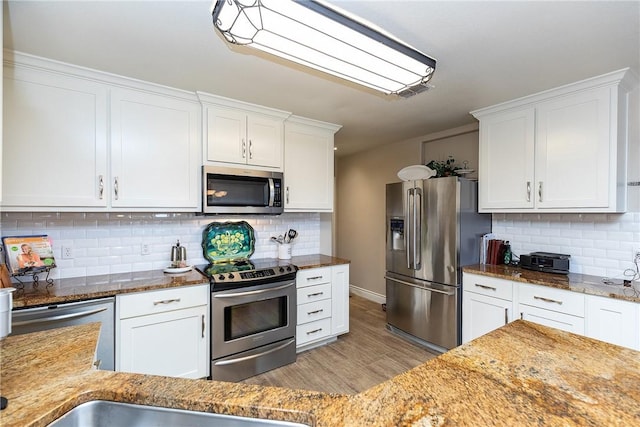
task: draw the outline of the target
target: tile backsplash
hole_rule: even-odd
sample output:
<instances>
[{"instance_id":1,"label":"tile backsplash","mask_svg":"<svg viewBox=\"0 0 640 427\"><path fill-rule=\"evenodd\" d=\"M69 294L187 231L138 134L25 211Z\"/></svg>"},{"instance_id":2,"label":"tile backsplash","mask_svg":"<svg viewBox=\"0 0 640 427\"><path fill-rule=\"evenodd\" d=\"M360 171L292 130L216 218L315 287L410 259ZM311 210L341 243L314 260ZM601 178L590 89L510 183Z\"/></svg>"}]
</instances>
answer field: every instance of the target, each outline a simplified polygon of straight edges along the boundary
<instances>
[{"instance_id":1,"label":"tile backsplash","mask_svg":"<svg viewBox=\"0 0 640 427\"><path fill-rule=\"evenodd\" d=\"M254 228L256 241L253 259L266 258L277 258L277 244L270 241L271 236L283 235L290 227L298 231L298 236L292 243L292 256L320 253L320 216L316 213L287 213L277 216L256 216L238 217L198 216L192 213L72 213L4 212L0 218L0 235L13 236L47 234L52 240L57 267L50 273L53 279L161 269L169 265L171 247L178 241L187 248L188 263L194 265L205 264L201 244L203 230L212 222L220 222L245 220ZM73 254L72 259L62 259L62 247L71 247ZM143 243L149 246L149 255L141 255Z\"/></svg>"},{"instance_id":2,"label":"tile backsplash","mask_svg":"<svg viewBox=\"0 0 640 427\"><path fill-rule=\"evenodd\" d=\"M624 214L493 214L493 232L498 238L510 241L513 252L517 255L538 251L561 253L571 255L570 266L571 272L611 278L617 280L622 280L626 269L635 269L633 262L633 251L640 248L640 212L629 212Z\"/></svg>"}]
</instances>

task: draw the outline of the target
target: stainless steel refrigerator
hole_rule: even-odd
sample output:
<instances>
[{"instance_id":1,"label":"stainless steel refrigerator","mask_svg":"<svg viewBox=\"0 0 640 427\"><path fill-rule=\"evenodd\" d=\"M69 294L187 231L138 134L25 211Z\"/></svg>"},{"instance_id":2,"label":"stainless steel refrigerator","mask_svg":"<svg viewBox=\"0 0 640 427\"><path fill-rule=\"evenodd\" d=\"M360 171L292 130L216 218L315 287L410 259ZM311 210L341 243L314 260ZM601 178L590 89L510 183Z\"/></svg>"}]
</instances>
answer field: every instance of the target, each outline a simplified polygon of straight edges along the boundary
<instances>
[{"instance_id":1,"label":"stainless steel refrigerator","mask_svg":"<svg viewBox=\"0 0 640 427\"><path fill-rule=\"evenodd\" d=\"M446 177L386 184L386 303L387 329L439 352L443 352L461 344L462 266L478 263L481 236L491 231L491 214L477 214L477 182L457 177Z\"/></svg>"}]
</instances>

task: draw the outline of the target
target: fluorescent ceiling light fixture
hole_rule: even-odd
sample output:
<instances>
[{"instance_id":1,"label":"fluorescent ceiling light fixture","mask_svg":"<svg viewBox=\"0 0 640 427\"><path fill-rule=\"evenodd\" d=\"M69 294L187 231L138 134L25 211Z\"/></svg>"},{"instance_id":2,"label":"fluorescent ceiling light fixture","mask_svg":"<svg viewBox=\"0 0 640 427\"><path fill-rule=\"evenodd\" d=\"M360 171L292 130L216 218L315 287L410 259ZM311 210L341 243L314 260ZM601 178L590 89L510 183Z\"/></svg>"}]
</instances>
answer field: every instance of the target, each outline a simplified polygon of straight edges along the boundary
<instances>
[{"instance_id":1,"label":"fluorescent ceiling light fixture","mask_svg":"<svg viewBox=\"0 0 640 427\"><path fill-rule=\"evenodd\" d=\"M428 89L428 82L435 72L436 61L393 37L320 2L311 0L218 0L213 3L213 24L229 43L249 46L333 75L386 93L407 97Z\"/></svg>"}]
</instances>

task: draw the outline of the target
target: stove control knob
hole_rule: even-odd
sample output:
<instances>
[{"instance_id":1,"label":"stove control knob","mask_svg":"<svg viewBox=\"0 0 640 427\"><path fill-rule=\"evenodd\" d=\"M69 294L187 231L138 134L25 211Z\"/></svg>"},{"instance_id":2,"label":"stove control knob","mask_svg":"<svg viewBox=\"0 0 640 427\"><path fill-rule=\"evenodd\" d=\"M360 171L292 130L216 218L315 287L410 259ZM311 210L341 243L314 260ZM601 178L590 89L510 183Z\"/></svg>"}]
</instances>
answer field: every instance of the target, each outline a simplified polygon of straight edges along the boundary
<instances>
[{"instance_id":1,"label":"stove control knob","mask_svg":"<svg viewBox=\"0 0 640 427\"><path fill-rule=\"evenodd\" d=\"M221 274L218 276L218 280L223 281L225 278L226 277L222 274Z\"/></svg>"},{"instance_id":2,"label":"stove control knob","mask_svg":"<svg viewBox=\"0 0 640 427\"><path fill-rule=\"evenodd\" d=\"M284 268L282 267L280 267L279 270L280 273L283 273L284 272Z\"/></svg>"},{"instance_id":3,"label":"stove control knob","mask_svg":"<svg viewBox=\"0 0 640 427\"><path fill-rule=\"evenodd\" d=\"M286 272L291 272L292 270L293 269L289 266L287 266L286 270L288 271Z\"/></svg>"},{"instance_id":4,"label":"stove control knob","mask_svg":"<svg viewBox=\"0 0 640 427\"><path fill-rule=\"evenodd\" d=\"M229 273L228 278L230 279L234 279L234 277L235 277L233 273Z\"/></svg>"}]
</instances>

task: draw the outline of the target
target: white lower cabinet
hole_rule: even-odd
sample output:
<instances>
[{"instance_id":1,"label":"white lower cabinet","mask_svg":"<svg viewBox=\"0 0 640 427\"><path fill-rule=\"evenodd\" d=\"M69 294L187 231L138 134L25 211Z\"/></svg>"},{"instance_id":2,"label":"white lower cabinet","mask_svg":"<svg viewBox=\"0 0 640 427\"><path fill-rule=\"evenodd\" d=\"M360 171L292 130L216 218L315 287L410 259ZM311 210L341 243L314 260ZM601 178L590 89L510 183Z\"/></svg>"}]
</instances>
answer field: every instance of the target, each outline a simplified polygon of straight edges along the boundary
<instances>
[{"instance_id":1,"label":"white lower cabinet","mask_svg":"<svg viewBox=\"0 0 640 427\"><path fill-rule=\"evenodd\" d=\"M116 371L187 378L203 378L209 376L209 306L210 294L208 285L188 287L179 287L155 291L118 295L116 299Z\"/></svg>"},{"instance_id":2,"label":"white lower cabinet","mask_svg":"<svg viewBox=\"0 0 640 427\"><path fill-rule=\"evenodd\" d=\"M349 266L345 265L299 270L296 278L297 292L297 314L296 345L298 352L306 350L326 343L335 340L338 335L348 332L349 328L349 302L348 298L349 280Z\"/></svg>"},{"instance_id":3,"label":"white lower cabinet","mask_svg":"<svg viewBox=\"0 0 640 427\"><path fill-rule=\"evenodd\" d=\"M633 349L640 350L640 303L570 291L541 285L522 283L480 275L463 273L462 341L465 343L498 328L515 319L521 319Z\"/></svg>"},{"instance_id":4,"label":"white lower cabinet","mask_svg":"<svg viewBox=\"0 0 640 427\"><path fill-rule=\"evenodd\" d=\"M585 295L579 293L537 285L519 284L518 311L521 319L530 321L547 326L579 334L584 336L585 330L585 323L584 319L585 311Z\"/></svg>"},{"instance_id":5,"label":"white lower cabinet","mask_svg":"<svg viewBox=\"0 0 640 427\"><path fill-rule=\"evenodd\" d=\"M463 309L462 343L465 343L500 327L513 320L513 284L509 281L464 273L463 278Z\"/></svg>"},{"instance_id":6,"label":"white lower cabinet","mask_svg":"<svg viewBox=\"0 0 640 427\"><path fill-rule=\"evenodd\" d=\"M573 333L584 335L585 327L584 318L579 317L531 306L519 304L518 309L521 319Z\"/></svg>"},{"instance_id":7,"label":"white lower cabinet","mask_svg":"<svg viewBox=\"0 0 640 427\"><path fill-rule=\"evenodd\" d=\"M586 301L586 329L585 334L590 337L614 344L638 350L640 350L640 304L632 302L603 297L588 295Z\"/></svg>"},{"instance_id":8,"label":"white lower cabinet","mask_svg":"<svg viewBox=\"0 0 640 427\"><path fill-rule=\"evenodd\" d=\"M332 271L332 320L331 333L335 336L349 332L349 265L344 264L331 267Z\"/></svg>"}]
</instances>

